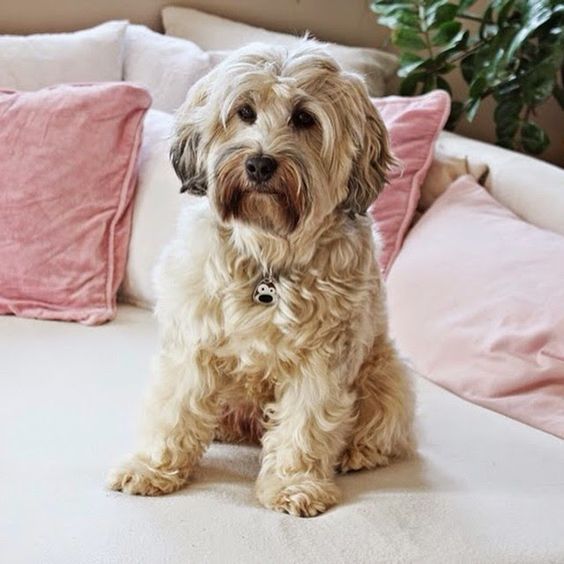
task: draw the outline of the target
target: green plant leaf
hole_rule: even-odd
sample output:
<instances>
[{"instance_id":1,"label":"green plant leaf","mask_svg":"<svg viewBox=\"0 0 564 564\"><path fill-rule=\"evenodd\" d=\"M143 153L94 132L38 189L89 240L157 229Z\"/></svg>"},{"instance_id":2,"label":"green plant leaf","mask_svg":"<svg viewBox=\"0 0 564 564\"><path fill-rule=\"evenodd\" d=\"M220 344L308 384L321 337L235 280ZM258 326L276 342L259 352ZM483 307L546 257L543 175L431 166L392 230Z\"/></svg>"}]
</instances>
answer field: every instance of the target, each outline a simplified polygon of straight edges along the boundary
<instances>
[{"instance_id":1,"label":"green plant leaf","mask_svg":"<svg viewBox=\"0 0 564 564\"><path fill-rule=\"evenodd\" d=\"M482 17L482 21L480 25L479 32L479 37L483 40L488 38L494 36L497 31L497 27L494 22L493 19L494 8L490 2L487 8Z\"/></svg>"},{"instance_id":2,"label":"green plant leaf","mask_svg":"<svg viewBox=\"0 0 564 564\"><path fill-rule=\"evenodd\" d=\"M455 44L457 48L461 50L467 48L469 43L470 33L467 29L462 35L456 42Z\"/></svg>"},{"instance_id":3,"label":"green plant leaf","mask_svg":"<svg viewBox=\"0 0 564 564\"><path fill-rule=\"evenodd\" d=\"M397 16L398 12L391 13L393 14L378 17L378 23L383 26L391 29L395 29L400 26Z\"/></svg>"},{"instance_id":4,"label":"green plant leaf","mask_svg":"<svg viewBox=\"0 0 564 564\"><path fill-rule=\"evenodd\" d=\"M494 120L496 124L496 134L497 140L506 146L513 143L514 137L518 130L520 122L520 115L523 105L521 98L517 96L503 98L494 110Z\"/></svg>"},{"instance_id":5,"label":"green plant leaf","mask_svg":"<svg viewBox=\"0 0 564 564\"><path fill-rule=\"evenodd\" d=\"M476 67L480 66L480 71L486 79L490 85L494 86L497 82L505 80L512 71L515 65L505 60L504 56L507 46L512 40L519 29L513 26L509 26L501 30L493 38L487 39L482 47L476 54Z\"/></svg>"},{"instance_id":6,"label":"green plant leaf","mask_svg":"<svg viewBox=\"0 0 564 564\"><path fill-rule=\"evenodd\" d=\"M470 98L480 98L489 85L486 79L482 74L478 74L470 84L469 95Z\"/></svg>"},{"instance_id":7,"label":"green plant leaf","mask_svg":"<svg viewBox=\"0 0 564 564\"><path fill-rule=\"evenodd\" d=\"M432 74L426 74L426 76L423 82L422 90L422 94L423 93L431 92L437 88L437 78L439 78Z\"/></svg>"},{"instance_id":8,"label":"green plant leaf","mask_svg":"<svg viewBox=\"0 0 564 564\"><path fill-rule=\"evenodd\" d=\"M501 101L510 94L514 94L521 89L518 81L515 76L510 76L504 81L498 84L494 89L493 96L496 101Z\"/></svg>"},{"instance_id":9,"label":"green plant leaf","mask_svg":"<svg viewBox=\"0 0 564 564\"><path fill-rule=\"evenodd\" d=\"M451 88L449 84L444 78L440 76L436 76L436 87L439 89L445 90L447 92L452 96L452 92Z\"/></svg>"},{"instance_id":10,"label":"green plant leaf","mask_svg":"<svg viewBox=\"0 0 564 564\"><path fill-rule=\"evenodd\" d=\"M457 5L451 3L447 3L440 6L435 10L433 17L432 22L429 27L432 29L434 29L438 27L442 24L453 20L457 14L459 9Z\"/></svg>"},{"instance_id":11,"label":"green plant leaf","mask_svg":"<svg viewBox=\"0 0 564 564\"><path fill-rule=\"evenodd\" d=\"M416 54L409 52L403 52L400 56L399 62L400 68L397 74L401 77L405 77L411 73L423 63L424 59Z\"/></svg>"},{"instance_id":12,"label":"green plant leaf","mask_svg":"<svg viewBox=\"0 0 564 564\"><path fill-rule=\"evenodd\" d=\"M423 0L424 5L428 12L430 12L437 9L442 5L448 3L448 0ZM417 0L416 4L419 1Z\"/></svg>"},{"instance_id":13,"label":"green plant leaf","mask_svg":"<svg viewBox=\"0 0 564 564\"><path fill-rule=\"evenodd\" d=\"M458 121L463 113L464 106L462 102L458 101L451 101L451 108L449 117L445 126L446 130L452 131L455 127Z\"/></svg>"},{"instance_id":14,"label":"green plant leaf","mask_svg":"<svg viewBox=\"0 0 564 564\"><path fill-rule=\"evenodd\" d=\"M409 11L403 11L400 13L399 22L403 25L415 29L419 31L421 30L420 19L417 13L413 13Z\"/></svg>"},{"instance_id":15,"label":"green plant leaf","mask_svg":"<svg viewBox=\"0 0 564 564\"><path fill-rule=\"evenodd\" d=\"M503 120L505 116L518 117L520 113L523 108L523 102L520 96L516 96L508 97L501 99L494 112L494 117L497 123Z\"/></svg>"},{"instance_id":16,"label":"green plant leaf","mask_svg":"<svg viewBox=\"0 0 564 564\"><path fill-rule=\"evenodd\" d=\"M411 95L439 88L450 93L449 75L458 65L468 86L466 98L453 103L447 127L452 128L464 114L470 122L476 116L482 100L493 96L496 105L493 118L497 141L501 145L535 153L541 152L549 142L545 132L532 120L538 105L553 95L564 110L564 0L489 0L480 4L475 0L376 0L371 2L371 9L380 17L380 23L392 29L392 41L400 53L400 94Z\"/></svg>"},{"instance_id":17,"label":"green plant leaf","mask_svg":"<svg viewBox=\"0 0 564 564\"><path fill-rule=\"evenodd\" d=\"M523 147L528 153L535 154L539 154L543 152L549 144L550 141L545 131L535 123L527 120L523 125L521 129L521 142Z\"/></svg>"},{"instance_id":18,"label":"green plant leaf","mask_svg":"<svg viewBox=\"0 0 564 564\"><path fill-rule=\"evenodd\" d=\"M387 15L395 11L403 9L413 9L415 3L411 2L396 2L393 0L376 0L371 3L370 9L377 14Z\"/></svg>"},{"instance_id":19,"label":"green plant leaf","mask_svg":"<svg viewBox=\"0 0 564 564\"><path fill-rule=\"evenodd\" d=\"M434 23L436 16L438 10L444 5L448 4L450 0L436 0L432 2L428 2L427 0L424 0L425 7L423 11L425 18L426 27L430 27ZM416 0L416 4L420 1Z\"/></svg>"},{"instance_id":20,"label":"green plant leaf","mask_svg":"<svg viewBox=\"0 0 564 564\"><path fill-rule=\"evenodd\" d=\"M447 74L454 70L456 67L456 65L448 63L444 63L436 72L439 74Z\"/></svg>"},{"instance_id":21,"label":"green plant leaf","mask_svg":"<svg viewBox=\"0 0 564 564\"><path fill-rule=\"evenodd\" d=\"M513 139L505 138L501 139L497 139L495 144L504 148L512 150L515 148L514 144Z\"/></svg>"},{"instance_id":22,"label":"green plant leaf","mask_svg":"<svg viewBox=\"0 0 564 564\"><path fill-rule=\"evenodd\" d=\"M431 39L433 46L439 46L449 44L451 41L460 39L464 35L460 32L462 26L460 22L454 21L450 21L440 25L437 32Z\"/></svg>"},{"instance_id":23,"label":"green plant leaf","mask_svg":"<svg viewBox=\"0 0 564 564\"><path fill-rule=\"evenodd\" d=\"M409 75L402 80L400 84L399 91L400 95L405 96L411 96L416 93L418 84L423 82L425 79L426 73L422 72L416 72Z\"/></svg>"},{"instance_id":24,"label":"green plant leaf","mask_svg":"<svg viewBox=\"0 0 564 564\"><path fill-rule=\"evenodd\" d=\"M477 0L461 0L458 4L459 8L459 12L463 12L470 7L475 4Z\"/></svg>"},{"instance_id":25,"label":"green plant leaf","mask_svg":"<svg viewBox=\"0 0 564 564\"><path fill-rule=\"evenodd\" d=\"M519 120L517 119L508 124L502 129L496 127L496 142L502 146L507 147L513 147L515 142L515 137L517 132L519 128Z\"/></svg>"},{"instance_id":26,"label":"green plant leaf","mask_svg":"<svg viewBox=\"0 0 564 564\"><path fill-rule=\"evenodd\" d=\"M474 77L475 73L475 54L470 54L463 58L460 63L461 72L464 79L467 84L471 83Z\"/></svg>"},{"instance_id":27,"label":"green plant leaf","mask_svg":"<svg viewBox=\"0 0 564 564\"><path fill-rule=\"evenodd\" d=\"M387 15L382 15L378 20L378 24L394 29L403 28L401 27L409 28L418 32L421 31L420 20L416 12L405 10L397 10Z\"/></svg>"},{"instance_id":28,"label":"green plant leaf","mask_svg":"<svg viewBox=\"0 0 564 564\"><path fill-rule=\"evenodd\" d=\"M394 8L398 6L407 6L413 3L408 0L404 0L404 2L397 1L393 0L373 0L370 4L370 9L375 12L378 13Z\"/></svg>"},{"instance_id":29,"label":"green plant leaf","mask_svg":"<svg viewBox=\"0 0 564 564\"><path fill-rule=\"evenodd\" d=\"M458 48L454 47L455 48L447 48L443 50L438 53L436 53L434 59L436 68L442 67L442 65L446 64L451 57L461 52Z\"/></svg>"},{"instance_id":30,"label":"green plant leaf","mask_svg":"<svg viewBox=\"0 0 564 564\"><path fill-rule=\"evenodd\" d=\"M542 102L552 94L556 81L556 70L550 62L545 62L532 68L531 71L521 76L520 81L524 99L526 104L531 105L536 105Z\"/></svg>"},{"instance_id":31,"label":"green plant leaf","mask_svg":"<svg viewBox=\"0 0 564 564\"><path fill-rule=\"evenodd\" d=\"M466 114L468 121L472 122L479 108L480 104L480 98L471 99L473 98L467 100L464 106L464 110Z\"/></svg>"},{"instance_id":32,"label":"green plant leaf","mask_svg":"<svg viewBox=\"0 0 564 564\"><path fill-rule=\"evenodd\" d=\"M425 49L425 44L418 34L418 33L412 30L401 28L402 29L397 29L392 32L392 42L398 47L402 49L415 50L415 51Z\"/></svg>"},{"instance_id":33,"label":"green plant leaf","mask_svg":"<svg viewBox=\"0 0 564 564\"><path fill-rule=\"evenodd\" d=\"M541 27L534 35L538 38L539 46L543 56L545 55L544 51L547 50L553 58L556 65L561 65L564 59L564 14L560 14L554 27L550 27L550 25Z\"/></svg>"},{"instance_id":34,"label":"green plant leaf","mask_svg":"<svg viewBox=\"0 0 564 564\"><path fill-rule=\"evenodd\" d=\"M461 38L456 40L452 42L442 50L440 52L436 53L434 58L438 68L439 67L447 62L451 57L456 56L465 51L467 44L468 36L468 32L464 32Z\"/></svg>"},{"instance_id":35,"label":"green plant leaf","mask_svg":"<svg viewBox=\"0 0 564 564\"><path fill-rule=\"evenodd\" d=\"M481 41L474 47L471 53L473 58L474 74L475 75L482 72L486 72L488 68L491 68L492 60L498 51L491 40L489 41Z\"/></svg>"},{"instance_id":36,"label":"green plant leaf","mask_svg":"<svg viewBox=\"0 0 564 564\"><path fill-rule=\"evenodd\" d=\"M497 22L498 26L504 25L515 3L515 0L505 0L499 4L501 5L497 6L499 12L497 18Z\"/></svg>"},{"instance_id":37,"label":"green plant leaf","mask_svg":"<svg viewBox=\"0 0 564 564\"><path fill-rule=\"evenodd\" d=\"M511 60L524 41L531 33L550 19L553 14L550 0L533 0L535 1L524 2L524 13L519 31L515 34L504 53L504 57L506 61ZM556 7L555 10L564 11L564 2L561 5Z\"/></svg>"}]
</instances>

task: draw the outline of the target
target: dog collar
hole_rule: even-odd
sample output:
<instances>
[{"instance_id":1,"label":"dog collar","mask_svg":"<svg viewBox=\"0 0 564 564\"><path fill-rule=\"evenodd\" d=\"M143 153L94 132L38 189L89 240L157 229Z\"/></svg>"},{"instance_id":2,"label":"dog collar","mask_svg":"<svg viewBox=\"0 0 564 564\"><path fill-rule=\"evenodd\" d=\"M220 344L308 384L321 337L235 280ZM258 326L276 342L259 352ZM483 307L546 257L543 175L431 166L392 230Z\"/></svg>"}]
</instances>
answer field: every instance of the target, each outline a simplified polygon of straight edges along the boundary
<instances>
[{"instance_id":1,"label":"dog collar","mask_svg":"<svg viewBox=\"0 0 564 564\"><path fill-rule=\"evenodd\" d=\"M271 306L277 302L278 298L278 293L275 284L271 275L267 275L262 277L257 284L253 293L253 301L258 304L262 305Z\"/></svg>"}]
</instances>

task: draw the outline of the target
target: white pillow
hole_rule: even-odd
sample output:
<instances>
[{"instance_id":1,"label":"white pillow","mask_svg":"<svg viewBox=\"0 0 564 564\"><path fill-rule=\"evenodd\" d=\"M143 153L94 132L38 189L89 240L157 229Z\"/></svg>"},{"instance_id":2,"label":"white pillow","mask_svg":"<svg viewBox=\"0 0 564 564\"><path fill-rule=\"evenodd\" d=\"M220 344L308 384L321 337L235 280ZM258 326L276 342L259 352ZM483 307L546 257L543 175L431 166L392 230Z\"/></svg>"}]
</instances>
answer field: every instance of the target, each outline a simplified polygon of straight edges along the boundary
<instances>
[{"instance_id":1,"label":"white pillow","mask_svg":"<svg viewBox=\"0 0 564 564\"><path fill-rule=\"evenodd\" d=\"M120 291L120 300L142 307L151 308L155 300L152 279L152 270L164 246L174 235L177 217L186 196L180 194L181 183L176 175L169 158L169 152L174 130L174 116L152 109L145 115L143 140L140 152L138 182L134 206L131 236L125 276Z\"/></svg>"},{"instance_id":2,"label":"white pillow","mask_svg":"<svg viewBox=\"0 0 564 564\"><path fill-rule=\"evenodd\" d=\"M126 46L124 68L124 80L134 82L145 87L151 93L153 100L152 108L168 112L174 112L184 101L189 88L202 76L212 68L209 55L192 42L182 39L166 36L152 31L147 27L139 25L129 25L126 34Z\"/></svg>"},{"instance_id":3,"label":"white pillow","mask_svg":"<svg viewBox=\"0 0 564 564\"><path fill-rule=\"evenodd\" d=\"M123 72L123 56L124 36L127 25L127 21L113 21L85 30L71 33L41 34L22 36L4 35L0 37L0 87L18 90L36 90L59 83L111 81L121 81Z\"/></svg>"},{"instance_id":4,"label":"white pillow","mask_svg":"<svg viewBox=\"0 0 564 564\"><path fill-rule=\"evenodd\" d=\"M193 41L206 51L222 51L236 49L252 42L259 42L283 45L289 47L295 46L302 38L292 35L274 32L208 14L190 8L166 7L162 10L163 23L167 35L184 38ZM375 49L350 47L328 42L327 47L329 52L341 65L345 70L363 75L366 81L371 96L384 96L386 81L394 74L397 67L397 59L394 55ZM214 55L217 61L222 60L222 53Z\"/></svg>"}]
</instances>

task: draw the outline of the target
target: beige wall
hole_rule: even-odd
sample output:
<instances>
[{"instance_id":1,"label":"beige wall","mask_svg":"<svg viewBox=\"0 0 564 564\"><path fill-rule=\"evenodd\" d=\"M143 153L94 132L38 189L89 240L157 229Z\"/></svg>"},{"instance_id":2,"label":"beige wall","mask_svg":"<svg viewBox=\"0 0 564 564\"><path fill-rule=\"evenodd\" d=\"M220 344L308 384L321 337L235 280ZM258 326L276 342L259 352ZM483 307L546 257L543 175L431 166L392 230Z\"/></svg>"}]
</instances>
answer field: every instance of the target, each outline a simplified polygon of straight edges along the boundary
<instances>
[{"instance_id":1,"label":"beige wall","mask_svg":"<svg viewBox=\"0 0 564 564\"><path fill-rule=\"evenodd\" d=\"M136 23L143 23L157 30L161 29L160 8L166 4L185 5L248 23L279 31L299 33L309 30L321 39L352 45L368 46L389 49L387 42L388 30L377 25L375 16L369 11L368 0L180 0L174 1L152 0L0 0L0 33L24 33L64 31L77 30L109 19L124 18ZM545 106L537 117L551 137L552 143L543 158L564 167L564 114L554 101ZM489 141L494 140L494 129L492 119L492 104L488 103L473 124L461 123L458 131L468 136ZM460 79L456 82L455 91L463 91Z\"/></svg>"},{"instance_id":2,"label":"beige wall","mask_svg":"<svg viewBox=\"0 0 564 564\"><path fill-rule=\"evenodd\" d=\"M381 46L386 36L386 30L377 25L366 0L168 0L0 0L0 33L29 33L47 31L69 31L114 18L125 18L137 23L143 23L157 30L161 30L160 7L168 5L184 5L275 30L301 33L309 29L321 38L354 45Z\"/></svg>"}]
</instances>

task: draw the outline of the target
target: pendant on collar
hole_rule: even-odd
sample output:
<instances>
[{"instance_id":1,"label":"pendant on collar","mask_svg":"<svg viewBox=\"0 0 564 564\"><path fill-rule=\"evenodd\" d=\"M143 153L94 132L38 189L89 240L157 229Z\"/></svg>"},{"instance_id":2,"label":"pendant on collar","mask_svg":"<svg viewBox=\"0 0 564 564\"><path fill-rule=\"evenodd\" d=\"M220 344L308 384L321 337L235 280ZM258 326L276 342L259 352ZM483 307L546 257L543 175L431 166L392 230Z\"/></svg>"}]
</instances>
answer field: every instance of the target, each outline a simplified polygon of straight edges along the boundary
<instances>
[{"instance_id":1,"label":"pendant on collar","mask_svg":"<svg viewBox=\"0 0 564 564\"><path fill-rule=\"evenodd\" d=\"M265 305L269 306L273 305L277 302L278 296L275 284L270 276L266 276L261 279L258 283L254 290L253 297L254 302L261 305Z\"/></svg>"}]
</instances>

